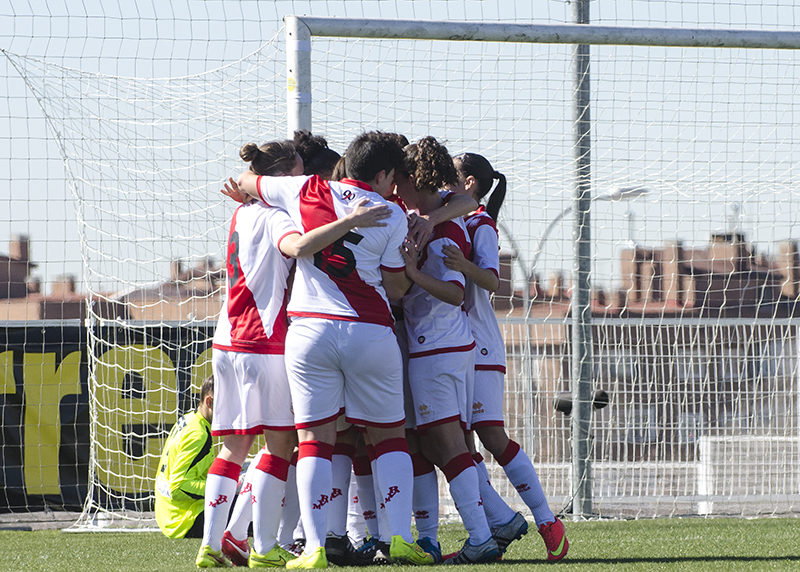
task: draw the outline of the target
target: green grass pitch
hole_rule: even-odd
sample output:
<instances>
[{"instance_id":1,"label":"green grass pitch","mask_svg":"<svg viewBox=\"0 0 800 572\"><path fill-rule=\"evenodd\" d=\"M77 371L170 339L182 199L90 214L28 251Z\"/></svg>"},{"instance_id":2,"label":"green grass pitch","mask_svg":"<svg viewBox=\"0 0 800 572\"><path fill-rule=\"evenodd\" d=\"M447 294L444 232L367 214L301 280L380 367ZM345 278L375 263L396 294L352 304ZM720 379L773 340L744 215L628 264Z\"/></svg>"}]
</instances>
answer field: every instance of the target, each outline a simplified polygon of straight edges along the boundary
<instances>
[{"instance_id":1,"label":"green grass pitch","mask_svg":"<svg viewBox=\"0 0 800 572\"><path fill-rule=\"evenodd\" d=\"M661 571L800 570L800 519L701 519L697 518L636 521L602 521L566 523L568 537L571 543L568 557L562 562L554 565L546 564L544 545L532 525L528 535L512 544L502 561L492 564L453 567L474 572L520 572L530 570L589 571L607 571L656 570ZM157 533L92 533L72 534L50 530L32 532L0 531L0 571L19 572L60 571L92 572L131 571L176 572L196 570L194 563L200 540L170 540ZM440 536L445 553L455 551L467 536L461 525L442 525ZM362 568L366 572L410 569L411 567L391 566Z\"/></svg>"}]
</instances>

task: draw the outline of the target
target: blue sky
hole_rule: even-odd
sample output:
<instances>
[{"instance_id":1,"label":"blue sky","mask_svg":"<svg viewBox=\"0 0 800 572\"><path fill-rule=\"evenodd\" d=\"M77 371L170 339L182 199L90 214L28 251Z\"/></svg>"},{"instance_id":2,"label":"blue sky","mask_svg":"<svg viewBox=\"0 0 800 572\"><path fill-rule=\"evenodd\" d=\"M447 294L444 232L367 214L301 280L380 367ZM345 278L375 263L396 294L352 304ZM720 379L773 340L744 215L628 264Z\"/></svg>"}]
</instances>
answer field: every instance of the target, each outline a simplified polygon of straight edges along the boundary
<instances>
[{"instance_id":1,"label":"blue sky","mask_svg":"<svg viewBox=\"0 0 800 572\"><path fill-rule=\"evenodd\" d=\"M268 2L240 1L105 2L69 0L25 3L0 0L0 41L3 82L0 94L0 244L12 233L30 234L37 273L46 283L63 272L85 277L94 289L118 289L167 276L169 258L219 257L230 208L215 194L221 180L242 167L236 152L245 139L282 138L283 89L281 17L289 13L347 17L496 20L563 24L571 19L569 4L562 1ZM798 153L797 54L789 51L670 48L598 47L592 48L593 194L628 185L646 185L652 193L631 203L594 203L592 215L596 284L615 286L615 261L629 240L650 247L678 238L688 245L704 245L710 233L738 228L763 252L774 252L776 240L798 239ZM314 126L339 150L363 128L400 130L412 140L430 133L445 141L452 153L468 150L483 153L509 178L510 191L502 217L529 262L542 231L571 202L570 48L561 46L327 40L314 40ZM603 25L797 30L800 10L788 0L768 3L598 0L591 2L591 22ZM253 61L261 65L256 88L247 95L262 108L250 117L243 97L227 108L224 98L202 97L218 81L229 90ZM540 274L569 269L571 227L568 219L553 231L540 260ZM82 97L58 89L60 78L36 60L78 71L65 72ZM206 108L207 99L231 119L191 121L188 112ZM172 93L180 84L180 103L158 105L138 99ZM152 181L128 159L154 164ZM44 111L34 95L36 85L47 85ZM57 143L65 133L85 133L99 143L87 144L74 134ZM84 275L81 251L95 270ZM88 201L77 212L74 191ZM89 231L76 221L79 216L91 221ZM146 200L141 221L135 208ZM141 122L135 129L126 124L131 117ZM111 80L108 75L141 80ZM66 151L69 177L61 155Z\"/></svg>"}]
</instances>

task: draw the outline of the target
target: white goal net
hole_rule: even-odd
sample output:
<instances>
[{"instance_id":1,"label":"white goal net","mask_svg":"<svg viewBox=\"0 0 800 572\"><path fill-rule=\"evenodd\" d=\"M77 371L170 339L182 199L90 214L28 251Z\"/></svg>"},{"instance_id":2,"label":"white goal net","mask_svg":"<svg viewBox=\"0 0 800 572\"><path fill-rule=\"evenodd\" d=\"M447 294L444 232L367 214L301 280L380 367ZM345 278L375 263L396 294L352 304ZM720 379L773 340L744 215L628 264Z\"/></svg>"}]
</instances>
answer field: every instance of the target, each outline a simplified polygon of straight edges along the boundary
<instances>
[{"instance_id":1,"label":"white goal net","mask_svg":"<svg viewBox=\"0 0 800 572\"><path fill-rule=\"evenodd\" d=\"M609 392L610 406L595 412L592 423L591 475L594 510L602 516L746 515L800 512L799 343L800 137L798 133L800 68L797 49L596 45L591 48L591 190L593 384ZM198 2L188 2L187 22L228 31L217 45L174 41L167 56L148 43L146 31L168 21L181 34L180 17L143 16L138 42L122 42L112 64L84 70L84 57L58 62L1 46L7 72L38 105L63 166L78 223L82 286L88 300L91 444L85 526L149 525L155 468L166 431L192 403L192 394L209 371L209 339L224 291L219 271L231 207L218 192L223 181L244 167L237 154L242 144L286 137L286 46L278 13L258 13L270 22L249 21L246 10L226 15L230 2L210 3L200 18ZM374 129L399 132L413 140L433 134L453 153L478 152L508 178L509 192L500 215L504 281L496 303L507 343L507 430L533 458L554 510L566 508L571 502L570 418L552 408L555 396L570 389L570 272L572 268L573 121L572 44L313 37L311 43L311 127L341 153L354 134ZM344 2L346 17L502 20L501 3L480 3L481 14L455 9L456 2L411 2L413 15L379 2ZM659 15L651 1L647 18L633 17L634 2L613 3L626 15L611 16L609 3L599 2L597 18L602 25L698 27L713 21L702 9L687 23ZM781 3L761 7L761 30L775 29L789 23ZM494 463L489 467L499 491L513 503L520 502ZM549 23L562 23L569 17L564 8L546 10ZM29 161L13 172L42 185ZM735 4L730 3L727 28L740 27ZM288 13L302 13L305 3L277 3ZM515 22L536 19L518 2ZM646 189L629 197L620 189ZM10 174L3 188L16 188ZM6 116L19 114L9 102ZM323 15L335 15L332 1ZM135 56L137 44L148 57Z\"/></svg>"}]
</instances>

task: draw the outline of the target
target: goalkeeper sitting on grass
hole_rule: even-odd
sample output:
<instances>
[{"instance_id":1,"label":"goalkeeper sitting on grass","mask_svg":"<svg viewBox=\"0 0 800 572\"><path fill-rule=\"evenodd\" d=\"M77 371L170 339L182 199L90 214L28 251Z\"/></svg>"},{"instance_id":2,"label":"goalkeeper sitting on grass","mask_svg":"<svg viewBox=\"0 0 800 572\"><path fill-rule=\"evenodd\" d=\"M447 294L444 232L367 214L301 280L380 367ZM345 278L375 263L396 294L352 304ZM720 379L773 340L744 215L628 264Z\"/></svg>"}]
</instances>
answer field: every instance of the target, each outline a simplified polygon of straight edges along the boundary
<instances>
[{"instance_id":1,"label":"goalkeeper sitting on grass","mask_svg":"<svg viewBox=\"0 0 800 572\"><path fill-rule=\"evenodd\" d=\"M216 455L213 449L210 428L212 417L214 387L212 375L202 383L199 403L196 410L187 414L176 423L170 432L162 454L156 479L155 504L156 520L162 532L169 538L202 538L204 523L203 517L206 479L211 465Z\"/></svg>"}]
</instances>

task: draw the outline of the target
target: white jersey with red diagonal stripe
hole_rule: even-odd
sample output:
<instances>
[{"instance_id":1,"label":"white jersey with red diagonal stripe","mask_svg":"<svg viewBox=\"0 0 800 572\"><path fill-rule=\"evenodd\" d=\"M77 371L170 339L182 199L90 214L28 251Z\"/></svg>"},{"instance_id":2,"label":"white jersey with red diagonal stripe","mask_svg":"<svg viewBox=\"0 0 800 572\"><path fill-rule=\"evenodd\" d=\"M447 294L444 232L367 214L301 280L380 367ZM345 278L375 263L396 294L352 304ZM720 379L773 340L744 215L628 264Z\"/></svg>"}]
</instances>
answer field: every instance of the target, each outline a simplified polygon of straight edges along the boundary
<instances>
[{"instance_id":1,"label":"white jersey with red diagonal stripe","mask_svg":"<svg viewBox=\"0 0 800 572\"><path fill-rule=\"evenodd\" d=\"M413 358L442 353L468 351L475 347L467 315L462 305L456 306L437 299L415 283L403 299L403 309L408 338L409 357ZM469 257L470 245L464 221L460 217L437 225L431 238L421 256L418 265L423 272L442 281L455 283L464 289L465 281L464 275L445 266L441 249L446 245L454 245L462 250L465 257Z\"/></svg>"},{"instance_id":2,"label":"white jersey with red diagonal stripe","mask_svg":"<svg viewBox=\"0 0 800 572\"><path fill-rule=\"evenodd\" d=\"M477 345L475 369L480 370L493 370L506 372L504 343L490 299L490 293L467 279L465 295L465 306L470 320L472 332ZM470 260L479 267L492 271L495 275L499 275L499 255L498 232L494 221L485 211L485 207L481 206L474 214L467 217L466 224L472 245Z\"/></svg>"},{"instance_id":3,"label":"white jersey with red diagonal stripe","mask_svg":"<svg viewBox=\"0 0 800 572\"><path fill-rule=\"evenodd\" d=\"M226 255L226 299L221 312L213 341L213 348L231 351L266 354L283 354L288 321L286 317L287 281L293 260L284 256L277 248L279 241L286 235L300 232L286 212L271 208L258 201L237 207L231 222Z\"/></svg>"},{"instance_id":4,"label":"white jersey with red diagonal stripe","mask_svg":"<svg viewBox=\"0 0 800 572\"><path fill-rule=\"evenodd\" d=\"M297 225L305 232L337 220L349 214L362 199L369 199L367 206L390 205L391 217L384 220L385 227L356 228L312 257L298 259L296 275L287 314L294 317L310 317L370 323L392 327L394 323L383 286L381 269L393 272L404 272L404 260L399 249L407 233L407 220L401 208L385 200L364 183L347 179L337 182L323 180L316 176L306 177L263 177L258 178L257 189L264 203L286 210Z\"/></svg>"}]
</instances>

